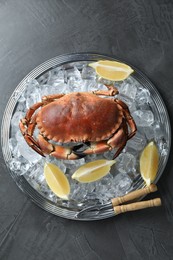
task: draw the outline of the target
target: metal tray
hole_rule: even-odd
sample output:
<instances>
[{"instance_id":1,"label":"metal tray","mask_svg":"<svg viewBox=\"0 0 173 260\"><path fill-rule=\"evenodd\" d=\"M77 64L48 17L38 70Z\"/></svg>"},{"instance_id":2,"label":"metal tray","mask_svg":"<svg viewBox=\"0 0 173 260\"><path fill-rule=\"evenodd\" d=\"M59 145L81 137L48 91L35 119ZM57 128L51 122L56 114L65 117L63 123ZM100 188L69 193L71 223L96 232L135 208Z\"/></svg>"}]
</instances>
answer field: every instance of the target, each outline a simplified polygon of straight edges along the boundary
<instances>
[{"instance_id":1,"label":"metal tray","mask_svg":"<svg viewBox=\"0 0 173 260\"><path fill-rule=\"evenodd\" d=\"M100 201L96 196L92 196L94 189L94 187L85 186L85 189L91 189L87 199L82 198L75 199L75 196L72 196L69 201L65 201L55 198L53 194L52 197L48 196L46 192L40 189L40 183L32 183L31 178L27 176L27 171L25 168L25 173L22 172L22 168L15 170L14 164L20 160L12 151L10 141L15 132L11 124L15 112L19 110L19 102L22 96L27 95L28 82L32 81L36 84L35 80L45 88L51 72L57 72L59 69L71 74L73 79L74 68L78 70L78 73L82 73L82 70L87 67L87 64L93 61L104 60L113 60L120 61L117 58L105 55L90 53L79 53L77 54L72 54L62 55L49 60L32 70L18 85L11 96L7 104L3 117L1 131L1 142L4 159L9 170L10 174L20 189L32 199L32 201L45 210L55 215L70 219L79 220L97 220L107 218L114 216L113 211L107 210L100 212L95 216L87 214L80 217L79 211L84 209L93 205L105 205L111 198L111 196L115 196L119 194L111 194L104 200ZM149 94L149 102L144 102L144 111L146 105L151 110L154 116L154 121L149 128L153 128L153 125L158 124L159 130L149 134L146 138L146 143L153 139L159 147L160 156L159 169L155 182L156 184L163 172L169 156L171 141L171 131L169 118L166 107L160 95L155 87L144 74L132 66L134 72L130 77L130 84L135 84L140 88L145 89ZM117 183L121 181L121 177L126 175L131 179L130 187L127 187L120 192L122 196L132 190L135 190L145 186L139 172L138 162L131 173L121 172L119 174L120 178L117 178ZM142 148L137 151L135 155L138 161ZM90 80L90 73L85 75L85 83ZM95 80L100 84L105 83L96 76ZM124 149L123 154L132 149L132 147L128 147ZM125 96L125 100L129 98L127 94L121 93L121 97ZM35 171L41 164L39 163L35 163ZM117 177L116 168L112 178ZM125 83L117 83L119 88ZM36 178L38 182L42 182L43 179ZM103 179L101 184L105 188ZM131 112L135 112L133 107ZM79 191L81 186L79 184ZM120 188L123 188L123 184Z\"/></svg>"}]
</instances>

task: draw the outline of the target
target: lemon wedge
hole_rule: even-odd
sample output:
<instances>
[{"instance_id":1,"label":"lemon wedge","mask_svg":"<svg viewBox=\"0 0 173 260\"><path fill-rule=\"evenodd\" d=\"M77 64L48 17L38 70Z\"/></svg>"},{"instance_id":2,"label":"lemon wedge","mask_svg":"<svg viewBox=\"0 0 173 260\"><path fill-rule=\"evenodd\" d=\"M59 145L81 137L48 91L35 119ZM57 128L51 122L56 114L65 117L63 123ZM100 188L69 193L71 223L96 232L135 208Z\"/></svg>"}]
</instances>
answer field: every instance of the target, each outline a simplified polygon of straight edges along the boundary
<instances>
[{"instance_id":1,"label":"lemon wedge","mask_svg":"<svg viewBox=\"0 0 173 260\"><path fill-rule=\"evenodd\" d=\"M68 196L70 192L70 187L69 182L66 176L59 168L59 167L54 164L50 163L45 163L44 170L44 175L47 183L50 189L59 197L63 199L68 200Z\"/></svg>"},{"instance_id":2,"label":"lemon wedge","mask_svg":"<svg viewBox=\"0 0 173 260\"><path fill-rule=\"evenodd\" d=\"M134 70L129 66L123 63L115 61L103 60L101 60L97 62L90 63L89 66L95 69L96 73L101 77L112 81L121 81L127 78L130 74L134 72Z\"/></svg>"},{"instance_id":3,"label":"lemon wedge","mask_svg":"<svg viewBox=\"0 0 173 260\"><path fill-rule=\"evenodd\" d=\"M159 162L159 152L157 147L155 143L152 141L146 146L142 152L141 156L140 157L140 169L141 175L144 180L145 181L147 186L151 184L155 179L157 175L158 168Z\"/></svg>"},{"instance_id":4,"label":"lemon wedge","mask_svg":"<svg viewBox=\"0 0 173 260\"><path fill-rule=\"evenodd\" d=\"M82 183L87 183L96 181L107 175L109 172L111 167L115 162L116 161L112 160L100 159L102 160L98 160L91 162L87 163L84 165L83 165L78 169L75 172L72 176L72 179L74 179Z\"/></svg>"}]
</instances>

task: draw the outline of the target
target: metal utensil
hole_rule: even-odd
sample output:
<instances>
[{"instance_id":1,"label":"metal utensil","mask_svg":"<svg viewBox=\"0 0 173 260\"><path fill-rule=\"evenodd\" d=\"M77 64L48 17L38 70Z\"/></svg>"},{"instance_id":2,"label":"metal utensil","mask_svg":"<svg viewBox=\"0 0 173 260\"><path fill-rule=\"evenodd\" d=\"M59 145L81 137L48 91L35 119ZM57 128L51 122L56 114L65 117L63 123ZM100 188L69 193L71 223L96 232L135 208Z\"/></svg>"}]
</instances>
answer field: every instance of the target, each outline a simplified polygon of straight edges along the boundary
<instances>
[{"instance_id":1,"label":"metal utensil","mask_svg":"<svg viewBox=\"0 0 173 260\"><path fill-rule=\"evenodd\" d=\"M93 218L98 215L103 217L105 215L110 211L115 213L115 215L129 211L132 211L150 207L159 206L161 205L161 199L159 198L154 199L146 201L134 202L133 201L142 197L150 193L156 192L157 191L157 187L154 183L150 185L141 189L133 191L123 196L117 197L118 198L113 198L110 202L104 205L101 205L91 206L83 209L76 214L76 218L83 218L87 217L87 215ZM134 203L127 204L125 204L129 202L133 202ZM124 204L126 205L121 205Z\"/></svg>"}]
</instances>

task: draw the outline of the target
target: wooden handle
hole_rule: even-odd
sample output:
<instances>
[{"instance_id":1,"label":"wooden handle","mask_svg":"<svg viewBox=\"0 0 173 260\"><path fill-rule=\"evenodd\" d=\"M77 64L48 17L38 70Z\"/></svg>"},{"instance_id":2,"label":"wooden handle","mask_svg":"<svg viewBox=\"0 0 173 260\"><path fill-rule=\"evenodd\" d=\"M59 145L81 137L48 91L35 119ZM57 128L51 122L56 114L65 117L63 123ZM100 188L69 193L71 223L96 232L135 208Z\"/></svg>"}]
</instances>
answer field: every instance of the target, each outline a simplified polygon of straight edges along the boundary
<instances>
[{"instance_id":1,"label":"wooden handle","mask_svg":"<svg viewBox=\"0 0 173 260\"><path fill-rule=\"evenodd\" d=\"M117 216L118 214L130 211L134 211L146 208L151 207L161 206L161 199L159 198L154 199L145 201L143 201L137 202L129 204L117 206L114 207L114 211Z\"/></svg>"},{"instance_id":2,"label":"wooden handle","mask_svg":"<svg viewBox=\"0 0 173 260\"><path fill-rule=\"evenodd\" d=\"M123 204L127 202L131 201L137 198L139 198L150 193L157 191L157 186L155 184L151 184L150 186L145 187L145 188L133 191L125 195L120 197L114 198L111 200L113 207L118 205Z\"/></svg>"}]
</instances>

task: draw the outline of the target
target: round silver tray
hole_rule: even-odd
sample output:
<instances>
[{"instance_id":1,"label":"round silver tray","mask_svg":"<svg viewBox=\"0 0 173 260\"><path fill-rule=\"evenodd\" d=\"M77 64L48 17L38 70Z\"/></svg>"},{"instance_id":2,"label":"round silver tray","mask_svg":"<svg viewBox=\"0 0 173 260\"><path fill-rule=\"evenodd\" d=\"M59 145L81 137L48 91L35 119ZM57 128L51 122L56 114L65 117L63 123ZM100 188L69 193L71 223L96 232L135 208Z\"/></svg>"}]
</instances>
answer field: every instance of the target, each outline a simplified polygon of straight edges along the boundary
<instances>
[{"instance_id":1,"label":"round silver tray","mask_svg":"<svg viewBox=\"0 0 173 260\"><path fill-rule=\"evenodd\" d=\"M4 159L9 170L10 174L20 189L32 199L32 201L45 210L55 215L70 219L79 220L97 220L115 216L112 210L98 211L96 215L84 214L80 217L79 211L84 209L93 204L85 202L84 204L74 204L72 200L68 203L63 201L52 201L33 187L23 175L11 170L9 166L9 163L12 158L11 151L9 145L9 140L11 136L11 120L16 108L18 101L22 94L26 89L26 83L28 80L41 79L42 75L60 66L64 66L67 70L69 64L75 64L80 69L81 63L83 65L93 61L104 60L112 60L121 61L114 57L105 55L90 53L79 53L77 54L69 54L56 57L45 62L30 72L20 83L16 88L10 98L7 104L3 117L1 131L1 142ZM164 134L164 140L161 140L164 151L160 153L159 170L155 182L156 184L163 172L169 156L171 141L171 131L169 118L166 107L160 95L157 90L145 75L132 66L131 67L135 70L131 77L142 86L149 91L152 104L152 108L153 112L161 126ZM145 184L139 175L132 180L131 190L135 190L145 186ZM96 200L93 205L101 204Z\"/></svg>"}]
</instances>

